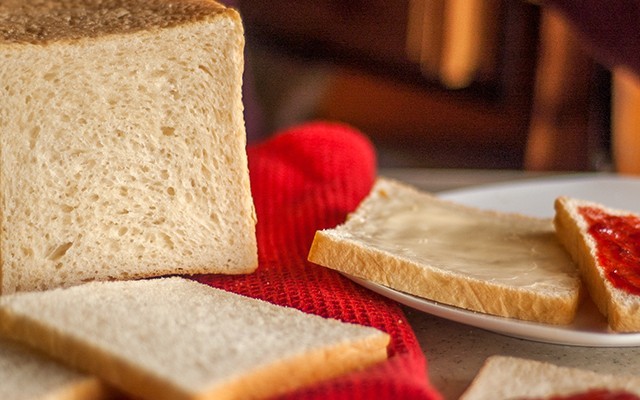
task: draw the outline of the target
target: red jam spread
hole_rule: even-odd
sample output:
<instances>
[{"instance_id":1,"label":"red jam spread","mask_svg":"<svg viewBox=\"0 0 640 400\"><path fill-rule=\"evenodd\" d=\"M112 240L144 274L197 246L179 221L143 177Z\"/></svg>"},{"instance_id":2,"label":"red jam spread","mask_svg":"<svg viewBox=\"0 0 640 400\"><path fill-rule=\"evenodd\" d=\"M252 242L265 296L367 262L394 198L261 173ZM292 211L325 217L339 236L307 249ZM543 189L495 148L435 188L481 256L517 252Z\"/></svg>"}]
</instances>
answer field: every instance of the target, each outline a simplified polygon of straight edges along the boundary
<instances>
[{"instance_id":1,"label":"red jam spread","mask_svg":"<svg viewBox=\"0 0 640 400\"><path fill-rule=\"evenodd\" d=\"M567 395L559 396L554 396L544 399L547 400L640 400L640 397L634 394L624 391L617 390L613 391L605 389L594 389L585 392Z\"/></svg>"},{"instance_id":2,"label":"red jam spread","mask_svg":"<svg viewBox=\"0 0 640 400\"><path fill-rule=\"evenodd\" d=\"M615 215L609 214L600 209L593 207L580 207L579 212L585 219L589 228L588 232L595 240L597 248L596 253L600 264L604 270L607 279L617 288L631 294L640 296L640 217L632 215Z\"/></svg>"}]
</instances>

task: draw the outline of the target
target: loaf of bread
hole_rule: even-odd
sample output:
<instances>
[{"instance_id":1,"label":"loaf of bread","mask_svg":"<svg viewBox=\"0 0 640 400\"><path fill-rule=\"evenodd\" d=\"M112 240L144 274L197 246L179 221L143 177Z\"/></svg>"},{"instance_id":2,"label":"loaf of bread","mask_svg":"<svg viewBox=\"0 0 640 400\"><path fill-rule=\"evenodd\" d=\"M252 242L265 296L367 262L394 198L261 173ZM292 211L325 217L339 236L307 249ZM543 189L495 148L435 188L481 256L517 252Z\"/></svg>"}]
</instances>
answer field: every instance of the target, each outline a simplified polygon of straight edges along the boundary
<instances>
[{"instance_id":1,"label":"loaf of bread","mask_svg":"<svg viewBox=\"0 0 640 400\"><path fill-rule=\"evenodd\" d=\"M560 400L565 398L574 400L637 399L640 394L640 377L605 374L574 368L557 366L549 363L506 356L493 356L488 358L471 384L459 400L494 400L517 399L523 400L544 399Z\"/></svg>"},{"instance_id":2,"label":"loaf of bread","mask_svg":"<svg viewBox=\"0 0 640 400\"><path fill-rule=\"evenodd\" d=\"M576 267L555 237L551 220L480 210L443 200L398 182L380 177L369 195L345 223L333 229L317 231L308 258L312 262L401 291L443 303L471 310L500 316L554 324L566 324L573 320L578 306L581 285Z\"/></svg>"},{"instance_id":3,"label":"loaf of bread","mask_svg":"<svg viewBox=\"0 0 640 400\"><path fill-rule=\"evenodd\" d=\"M134 281L92 282L82 285L39 292L24 292L0 297L0 334L42 350L57 359L94 375L135 396L148 399L249 399L266 398L384 360L387 356L388 335L376 329L332 320L216 289L184 278L173 277Z\"/></svg>"},{"instance_id":4,"label":"loaf of bread","mask_svg":"<svg viewBox=\"0 0 640 400\"><path fill-rule=\"evenodd\" d=\"M257 267L254 208L250 193L241 89L244 37L239 13L209 0L5 0L0 3L0 211L0 293L73 285L85 281L135 278L171 274L216 273L249 273Z\"/></svg>"},{"instance_id":5,"label":"loaf of bread","mask_svg":"<svg viewBox=\"0 0 640 400\"><path fill-rule=\"evenodd\" d=\"M9 400L92 400L113 399L117 398L117 394L96 378L88 376L69 368L18 343L6 340L0 339L0 399Z\"/></svg>"},{"instance_id":6,"label":"loaf of bread","mask_svg":"<svg viewBox=\"0 0 640 400\"><path fill-rule=\"evenodd\" d=\"M583 279L593 301L607 318L611 329L622 332L640 332L640 215L627 211L612 209L601 204L567 197L559 197L555 203L556 214L554 220L557 236L578 265Z\"/></svg>"}]
</instances>

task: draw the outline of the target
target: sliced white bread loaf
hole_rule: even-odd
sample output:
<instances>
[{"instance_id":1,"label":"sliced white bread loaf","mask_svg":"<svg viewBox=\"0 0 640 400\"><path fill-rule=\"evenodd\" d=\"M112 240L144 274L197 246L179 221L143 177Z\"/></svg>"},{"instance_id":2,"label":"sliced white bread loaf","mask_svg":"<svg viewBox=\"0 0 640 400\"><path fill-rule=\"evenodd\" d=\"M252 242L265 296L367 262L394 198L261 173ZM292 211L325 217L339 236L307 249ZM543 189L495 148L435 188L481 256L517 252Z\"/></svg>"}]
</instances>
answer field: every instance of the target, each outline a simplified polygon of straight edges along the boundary
<instances>
[{"instance_id":1,"label":"sliced white bread loaf","mask_svg":"<svg viewBox=\"0 0 640 400\"><path fill-rule=\"evenodd\" d=\"M0 127L0 293L73 285L84 281L144 277L177 273L248 273L257 266L254 210L250 192L241 93L244 42L242 23L237 12L207 0L9 0L0 2Z\"/></svg>"},{"instance_id":2,"label":"sliced white bread loaf","mask_svg":"<svg viewBox=\"0 0 640 400\"><path fill-rule=\"evenodd\" d=\"M21 293L0 297L0 333L33 346L70 365L91 373L133 395L148 399L253 399L269 397L384 360L387 356L388 335L376 329L332 320L223 291L186 279L176 277L137 281L95 282L64 289Z\"/></svg>"},{"instance_id":3,"label":"sliced white bread loaf","mask_svg":"<svg viewBox=\"0 0 640 400\"><path fill-rule=\"evenodd\" d=\"M116 393L96 378L88 376L67 367L16 342L0 339L0 399L11 400L95 400L116 398Z\"/></svg>"},{"instance_id":4,"label":"sliced white bread loaf","mask_svg":"<svg viewBox=\"0 0 640 400\"><path fill-rule=\"evenodd\" d=\"M409 186L380 177L368 196L346 222L337 228L317 231L308 258L312 262L404 292L454 306L495 315L553 324L564 324L573 321L577 308L581 285L576 268L554 235L551 220L481 210L443 200Z\"/></svg>"},{"instance_id":5,"label":"sliced white bread loaf","mask_svg":"<svg viewBox=\"0 0 640 400\"><path fill-rule=\"evenodd\" d=\"M554 220L557 236L578 265L584 282L594 302L606 317L612 330L623 332L633 332L640 331L640 215L626 211L613 209L597 203L566 197L559 197L555 203L556 214Z\"/></svg>"},{"instance_id":6,"label":"sliced white bread loaf","mask_svg":"<svg viewBox=\"0 0 640 400\"><path fill-rule=\"evenodd\" d=\"M503 356L492 356L487 359L479 372L460 399L462 400L549 399L560 399L566 396L576 396L583 395L587 397L575 397L575 400L633 399L640 395L640 377L604 374L581 369L557 366L549 363L519 358ZM628 397L614 397L613 394L624 394Z\"/></svg>"}]
</instances>

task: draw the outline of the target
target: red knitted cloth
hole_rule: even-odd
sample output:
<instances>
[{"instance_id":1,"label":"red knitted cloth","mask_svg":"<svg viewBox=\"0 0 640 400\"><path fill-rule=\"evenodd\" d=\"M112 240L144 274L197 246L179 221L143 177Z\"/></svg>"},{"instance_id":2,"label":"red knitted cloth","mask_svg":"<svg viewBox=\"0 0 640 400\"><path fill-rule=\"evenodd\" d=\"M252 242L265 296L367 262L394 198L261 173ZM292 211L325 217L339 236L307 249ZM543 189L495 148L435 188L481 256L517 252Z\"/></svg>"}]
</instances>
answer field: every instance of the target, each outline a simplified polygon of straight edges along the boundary
<instances>
[{"instance_id":1,"label":"red knitted cloth","mask_svg":"<svg viewBox=\"0 0 640 400\"><path fill-rule=\"evenodd\" d=\"M306 259L315 231L340 224L368 193L374 181L376 170L375 154L370 142L361 134L348 126L316 122L293 128L277 135L263 143L249 147L248 151L252 190L258 219L257 230L259 257L259 268L255 273L244 276L207 275L196 278L201 282L238 293L335 319L376 327L390 334L392 339L389 349L389 360L379 365L288 394L282 399L439 399L440 397L427 380L425 360L414 334L398 305L353 283L334 271L309 263Z\"/></svg>"}]
</instances>

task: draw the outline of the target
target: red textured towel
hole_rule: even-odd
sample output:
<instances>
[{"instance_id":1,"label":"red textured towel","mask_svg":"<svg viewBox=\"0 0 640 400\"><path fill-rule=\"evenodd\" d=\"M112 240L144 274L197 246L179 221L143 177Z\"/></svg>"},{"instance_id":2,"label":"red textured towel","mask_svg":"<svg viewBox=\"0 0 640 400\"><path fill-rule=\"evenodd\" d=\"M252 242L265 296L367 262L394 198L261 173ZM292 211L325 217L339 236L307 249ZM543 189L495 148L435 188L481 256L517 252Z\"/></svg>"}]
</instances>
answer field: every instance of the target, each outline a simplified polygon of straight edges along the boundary
<instances>
[{"instance_id":1,"label":"red textured towel","mask_svg":"<svg viewBox=\"0 0 640 400\"><path fill-rule=\"evenodd\" d=\"M375 153L369 141L361 134L348 126L318 122L299 126L278 134L264 143L249 147L248 151L252 190L258 219L257 232L259 252L259 268L255 273L244 276L227 276L213 275L198 277L199 281L227 290L331 318L377 327L391 335L390 358L385 363L285 395L282 399L440 399L439 395L428 382L426 375L426 362L416 338L403 313L397 304L359 286L334 271L309 263L306 259L315 231L342 223L346 217L370 191L376 174Z\"/></svg>"}]
</instances>

